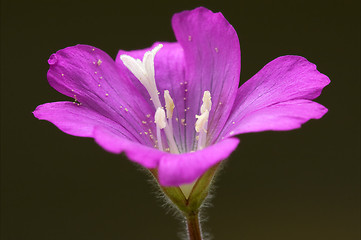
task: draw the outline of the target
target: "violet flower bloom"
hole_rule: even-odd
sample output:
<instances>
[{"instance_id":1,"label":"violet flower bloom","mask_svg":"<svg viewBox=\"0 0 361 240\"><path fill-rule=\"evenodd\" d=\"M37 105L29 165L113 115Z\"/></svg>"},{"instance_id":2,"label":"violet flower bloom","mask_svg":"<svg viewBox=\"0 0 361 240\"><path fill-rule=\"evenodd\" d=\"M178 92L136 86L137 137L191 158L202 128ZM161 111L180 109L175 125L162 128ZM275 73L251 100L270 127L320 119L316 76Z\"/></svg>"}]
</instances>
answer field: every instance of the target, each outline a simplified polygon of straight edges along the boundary
<instances>
[{"instance_id":1,"label":"violet flower bloom","mask_svg":"<svg viewBox=\"0 0 361 240\"><path fill-rule=\"evenodd\" d=\"M310 119L319 119L327 112L326 108L312 100L319 96L322 90L329 82L328 77L317 71L316 66L300 56L282 56L270 62L247 82L238 88L240 72L240 49L238 37L234 29L220 13L214 13L203 7L173 15L172 24L177 41L173 43L155 43L151 48L133 51L120 51L115 61L99 49L85 45L79 45L63 49L52 55L49 60L50 68L47 75L49 84L62 94L74 98L74 102L57 102L40 105L34 112L35 117L52 122L65 133L82 137L91 137L106 150L115 153L125 152L129 159L149 169L158 169L160 184L164 186L177 186L195 181L211 167L228 157L237 146L240 141L232 136L244 133L265 131L269 130L280 131L296 129Z\"/></svg>"}]
</instances>

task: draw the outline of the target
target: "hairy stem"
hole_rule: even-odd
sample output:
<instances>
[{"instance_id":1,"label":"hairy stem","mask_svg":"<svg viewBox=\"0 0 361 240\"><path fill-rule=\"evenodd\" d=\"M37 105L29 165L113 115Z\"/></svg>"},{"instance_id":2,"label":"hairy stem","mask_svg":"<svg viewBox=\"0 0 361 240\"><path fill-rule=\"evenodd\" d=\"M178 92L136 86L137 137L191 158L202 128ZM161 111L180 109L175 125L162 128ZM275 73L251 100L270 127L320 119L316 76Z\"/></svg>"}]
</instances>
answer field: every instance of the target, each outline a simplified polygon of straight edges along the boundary
<instances>
[{"instance_id":1,"label":"hairy stem","mask_svg":"<svg viewBox=\"0 0 361 240\"><path fill-rule=\"evenodd\" d=\"M202 240L202 235L201 228L199 220L199 215L198 213L194 213L187 216L186 217L188 234L189 240Z\"/></svg>"}]
</instances>

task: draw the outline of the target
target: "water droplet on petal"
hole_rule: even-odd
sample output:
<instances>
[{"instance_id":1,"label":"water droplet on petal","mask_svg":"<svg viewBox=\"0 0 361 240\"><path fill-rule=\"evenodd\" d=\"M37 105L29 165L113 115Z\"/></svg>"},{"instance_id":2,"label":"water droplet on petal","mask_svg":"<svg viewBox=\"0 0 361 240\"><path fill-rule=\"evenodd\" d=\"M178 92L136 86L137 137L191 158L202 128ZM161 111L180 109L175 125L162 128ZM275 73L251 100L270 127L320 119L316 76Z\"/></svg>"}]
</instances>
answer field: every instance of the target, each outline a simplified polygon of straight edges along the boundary
<instances>
[{"instance_id":1,"label":"water droplet on petal","mask_svg":"<svg viewBox=\"0 0 361 240\"><path fill-rule=\"evenodd\" d=\"M53 65L57 63L57 58L56 54L52 54L48 60L48 64L51 65Z\"/></svg>"}]
</instances>

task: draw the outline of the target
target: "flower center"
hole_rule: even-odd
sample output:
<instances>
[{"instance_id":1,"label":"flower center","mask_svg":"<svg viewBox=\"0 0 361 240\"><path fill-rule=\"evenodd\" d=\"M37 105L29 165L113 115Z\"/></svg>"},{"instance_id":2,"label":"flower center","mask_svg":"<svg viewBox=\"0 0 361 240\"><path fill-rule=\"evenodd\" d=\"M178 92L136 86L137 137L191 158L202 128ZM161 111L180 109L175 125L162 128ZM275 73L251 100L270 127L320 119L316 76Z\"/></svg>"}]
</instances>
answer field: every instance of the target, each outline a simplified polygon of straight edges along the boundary
<instances>
[{"instance_id":1,"label":"flower center","mask_svg":"<svg viewBox=\"0 0 361 240\"><path fill-rule=\"evenodd\" d=\"M154 59L156 54L163 46L161 43L151 50L146 52L143 57L143 60L137 59L125 54L119 56L124 64L141 83L146 89L150 96L156 110L154 115L157 132L156 146L159 150L164 151L164 146L162 140L162 130L164 132L170 153L179 153L179 150L175 141L172 122L173 112L175 106L168 90L164 90L165 110L159 99L159 93L157 89L155 78ZM200 115L196 115L197 120L195 124L195 129L198 134L196 138L198 141L197 150L200 150L206 147L208 121L212 103L210 93L209 91L205 91L202 99L203 103L200 109Z\"/></svg>"}]
</instances>

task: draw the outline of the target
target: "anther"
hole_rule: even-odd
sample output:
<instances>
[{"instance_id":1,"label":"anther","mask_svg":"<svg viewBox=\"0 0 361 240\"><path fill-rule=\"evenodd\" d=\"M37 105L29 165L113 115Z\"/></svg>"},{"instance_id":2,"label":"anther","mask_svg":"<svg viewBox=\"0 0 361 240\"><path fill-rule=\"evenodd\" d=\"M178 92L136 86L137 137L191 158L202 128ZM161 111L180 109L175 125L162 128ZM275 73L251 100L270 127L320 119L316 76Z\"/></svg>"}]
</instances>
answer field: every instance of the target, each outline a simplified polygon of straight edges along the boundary
<instances>
[{"instance_id":1,"label":"anther","mask_svg":"<svg viewBox=\"0 0 361 240\"><path fill-rule=\"evenodd\" d=\"M155 114L155 122L158 128L162 129L166 127L166 123L165 112L162 108L158 108Z\"/></svg>"},{"instance_id":2,"label":"anther","mask_svg":"<svg viewBox=\"0 0 361 240\"><path fill-rule=\"evenodd\" d=\"M196 132L200 133L202 130L205 133L207 133L207 124L209 116L209 114L208 110L206 110L200 115L196 115L197 120L195 124L195 128Z\"/></svg>"},{"instance_id":3,"label":"anther","mask_svg":"<svg viewBox=\"0 0 361 240\"><path fill-rule=\"evenodd\" d=\"M165 105L167 118L168 120L169 131L168 131L173 137L173 126L172 121L173 111L175 107L174 102L170 95L168 90L165 90L164 93Z\"/></svg>"},{"instance_id":4,"label":"anther","mask_svg":"<svg viewBox=\"0 0 361 240\"><path fill-rule=\"evenodd\" d=\"M172 118L173 114L174 106L175 108L174 102L170 95L168 90L166 90L164 91L165 107L167 111L167 118L170 119Z\"/></svg>"},{"instance_id":5,"label":"anther","mask_svg":"<svg viewBox=\"0 0 361 240\"><path fill-rule=\"evenodd\" d=\"M195 129L199 134L198 142L198 146L197 149L199 150L203 149L206 145L207 131L208 124L209 114L211 110L212 103L211 100L211 96L209 91L205 91L203 95L202 101L203 101L200 111L202 115L196 115L197 120L195 124Z\"/></svg>"},{"instance_id":6,"label":"anther","mask_svg":"<svg viewBox=\"0 0 361 240\"><path fill-rule=\"evenodd\" d=\"M207 109L210 112L212 104L211 100L211 96L209 91L205 91L203 95L202 102L203 100L203 103L201 107L201 114L203 114Z\"/></svg>"},{"instance_id":7,"label":"anther","mask_svg":"<svg viewBox=\"0 0 361 240\"><path fill-rule=\"evenodd\" d=\"M158 107L155 114L155 120L157 132L157 136L158 146L159 150L163 151L163 147L161 135L161 131L160 130L165 128L166 126L166 121L165 112L162 108Z\"/></svg>"}]
</instances>

